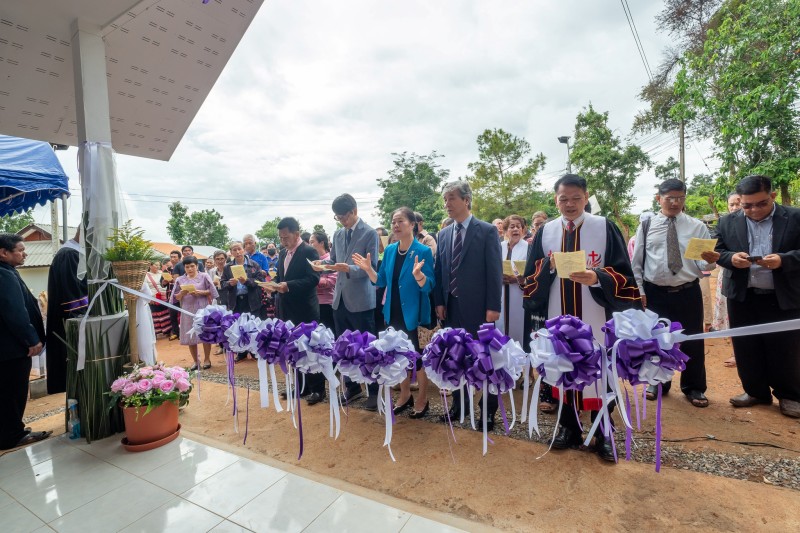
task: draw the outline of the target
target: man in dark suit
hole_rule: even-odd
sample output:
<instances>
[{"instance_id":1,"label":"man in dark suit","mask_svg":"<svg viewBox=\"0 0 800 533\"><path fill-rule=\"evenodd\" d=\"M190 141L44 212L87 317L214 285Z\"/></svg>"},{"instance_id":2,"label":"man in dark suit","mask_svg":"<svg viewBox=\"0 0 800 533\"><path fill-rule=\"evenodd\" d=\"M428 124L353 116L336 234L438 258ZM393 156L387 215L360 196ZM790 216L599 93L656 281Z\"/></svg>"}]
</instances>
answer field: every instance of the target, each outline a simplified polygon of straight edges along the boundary
<instances>
[{"instance_id":1,"label":"man in dark suit","mask_svg":"<svg viewBox=\"0 0 800 533\"><path fill-rule=\"evenodd\" d=\"M333 200L332 207L334 218L343 226L334 233L330 255L329 268L338 272L332 303L335 334L340 335L347 329L376 334L375 321L376 291L365 272L352 261L353 254L358 254L364 257L371 257L372 269L377 270L379 236L376 231L358 216L357 201L349 194L344 193ZM360 397L363 393L360 385L345 377L345 390L342 396L342 403L350 402ZM368 389L368 397L365 408L372 411L377 410L378 384L369 384Z\"/></svg>"},{"instance_id":2,"label":"man in dark suit","mask_svg":"<svg viewBox=\"0 0 800 533\"><path fill-rule=\"evenodd\" d=\"M315 249L301 240L298 220L290 217L282 219L277 226L281 247L277 268L277 275L274 281L279 284L277 289L266 290L279 292L276 314L281 320L291 321L296 325L305 322L320 321L319 304L316 289L320 279L320 274L312 268L308 261L319 261L319 256ZM325 398L324 377L320 374L308 374L305 381L306 387L301 392L301 396L316 395L313 404Z\"/></svg>"},{"instance_id":3,"label":"man in dark suit","mask_svg":"<svg viewBox=\"0 0 800 533\"><path fill-rule=\"evenodd\" d=\"M725 216L719 221L717 251L721 254L718 264L724 268L722 293L726 296L731 328L782 321L800 318L800 282L797 275L800 270L800 209L775 204L776 193L772 191L770 178L754 174L740 181L735 190L741 197L741 210ZM791 330L786 332L736 337L732 339L738 373L745 392L729 400L734 407L749 407L759 404L772 404L772 395L778 398L781 414L800 419L800 330Z\"/></svg>"},{"instance_id":4,"label":"man in dark suit","mask_svg":"<svg viewBox=\"0 0 800 533\"><path fill-rule=\"evenodd\" d=\"M474 217L471 212L472 192L468 183L460 181L446 183L443 192L444 205L449 217L455 222L440 231L435 259L435 279L434 298L437 316L447 327L462 328L475 336L482 323L494 323L500 317L502 282L502 261L499 237L495 227ZM490 394L487 399L487 417L489 430L493 429L498 403L497 396ZM460 391L454 391L450 418L460 418Z\"/></svg>"},{"instance_id":5,"label":"man in dark suit","mask_svg":"<svg viewBox=\"0 0 800 533\"><path fill-rule=\"evenodd\" d=\"M42 317L37 302L15 269L23 264L26 257L25 247L21 237L13 234L3 233L0 237L0 342L4 348L0 352L0 432L0 449L4 450L33 443L47 438L52 432L32 432L25 427L22 421L28 397L28 383L32 357L37 355L42 351L45 334Z\"/></svg>"}]
</instances>

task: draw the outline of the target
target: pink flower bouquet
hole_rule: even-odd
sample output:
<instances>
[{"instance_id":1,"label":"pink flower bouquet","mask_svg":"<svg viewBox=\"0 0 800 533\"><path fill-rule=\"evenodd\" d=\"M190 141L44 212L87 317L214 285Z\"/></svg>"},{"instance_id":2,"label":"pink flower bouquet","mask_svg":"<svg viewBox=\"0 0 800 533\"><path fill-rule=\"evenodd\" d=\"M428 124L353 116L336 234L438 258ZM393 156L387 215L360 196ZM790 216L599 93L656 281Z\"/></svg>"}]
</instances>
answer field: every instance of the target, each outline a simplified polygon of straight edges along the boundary
<instances>
[{"instance_id":1,"label":"pink flower bouquet","mask_svg":"<svg viewBox=\"0 0 800 533\"><path fill-rule=\"evenodd\" d=\"M192 389L191 381L194 373L179 366L169 367L161 362L151 366L136 366L132 372L117 379L111 384L111 390L106 393L111 399L111 406L118 403L123 407L137 407L146 406L146 415L149 411L167 401L171 401L182 406L188 403L189 395Z\"/></svg>"}]
</instances>

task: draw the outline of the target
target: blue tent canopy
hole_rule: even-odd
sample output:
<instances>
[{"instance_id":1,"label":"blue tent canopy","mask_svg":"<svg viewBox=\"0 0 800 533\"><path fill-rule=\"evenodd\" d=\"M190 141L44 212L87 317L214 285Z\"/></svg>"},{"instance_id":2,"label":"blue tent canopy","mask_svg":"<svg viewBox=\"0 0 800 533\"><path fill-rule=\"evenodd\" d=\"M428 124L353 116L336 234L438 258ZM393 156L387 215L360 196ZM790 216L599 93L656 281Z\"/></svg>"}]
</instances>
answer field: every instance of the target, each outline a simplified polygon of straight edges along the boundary
<instances>
[{"instance_id":1,"label":"blue tent canopy","mask_svg":"<svg viewBox=\"0 0 800 533\"><path fill-rule=\"evenodd\" d=\"M0 216L25 211L37 205L44 205L49 201L59 198L64 194L69 195L68 178L50 145L44 142L0 135Z\"/></svg>"}]
</instances>

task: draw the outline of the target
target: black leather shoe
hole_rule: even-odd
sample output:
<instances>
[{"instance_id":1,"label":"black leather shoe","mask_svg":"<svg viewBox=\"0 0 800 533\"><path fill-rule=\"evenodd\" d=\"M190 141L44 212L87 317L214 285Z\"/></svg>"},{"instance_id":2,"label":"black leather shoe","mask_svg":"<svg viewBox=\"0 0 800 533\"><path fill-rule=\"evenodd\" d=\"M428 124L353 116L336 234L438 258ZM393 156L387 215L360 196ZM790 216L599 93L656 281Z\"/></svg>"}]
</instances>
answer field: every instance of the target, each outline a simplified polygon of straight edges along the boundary
<instances>
[{"instance_id":1,"label":"black leather shoe","mask_svg":"<svg viewBox=\"0 0 800 533\"><path fill-rule=\"evenodd\" d=\"M369 411L377 411L377 405L378 399L377 395L369 395L365 403L365 407L364 408Z\"/></svg>"},{"instance_id":2,"label":"black leather shoe","mask_svg":"<svg viewBox=\"0 0 800 533\"><path fill-rule=\"evenodd\" d=\"M772 397L767 398L763 399L754 397L746 393L739 394L741 395L730 398L729 402L735 407L739 408L748 407L760 404L768 405L772 404Z\"/></svg>"},{"instance_id":3,"label":"black leather shoe","mask_svg":"<svg viewBox=\"0 0 800 533\"><path fill-rule=\"evenodd\" d=\"M494 415L487 418L487 432L493 432L495 424L495 419ZM476 427L477 431L482 431L482 413L478 413L478 416L476 420Z\"/></svg>"},{"instance_id":4,"label":"black leather shoe","mask_svg":"<svg viewBox=\"0 0 800 533\"><path fill-rule=\"evenodd\" d=\"M307 399L307 402L309 406L314 405L321 402L325 400L326 397L325 394L317 393L319 392L314 392L309 395Z\"/></svg>"},{"instance_id":5,"label":"black leather shoe","mask_svg":"<svg viewBox=\"0 0 800 533\"><path fill-rule=\"evenodd\" d=\"M616 462L614 454L613 446L610 439L607 439L603 436L598 436L595 440L595 451L597 452L601 459L611 462Z\"/></svg>"},{"instance_id":6,"label":"black leather shoe","mask_svg":"<svg viewBox=\"0 0 800 533\"><path fill-rule=\"evenodd\" d=\"M561 425L551 447L558 450L559 449L578 448L582 442L581 435L578 431Z\"/></svg>"},{"instance_id":7,"label":"black leather shoe","mask_svg":"<svg viewBox=\"0 0 800 533\"><path fill-rule=\"evenodd\" d=\"M345 404L355 401L363 396L363 390L359 387L346 390L343 394L340 395L340 403Z\"/></svg>"},{"instance_id":8,"label":"black leather shoe","mask_svg":"<svg viewBox=\"0 0 800 533\"><path fill-rule=\"evenodd\" d=\"M426 402L426 404L424 408L420 411L418 411L414 410L409 416L409 418L414 419L420 419L424 417L428 413L430 406L429 402Z\"/></svg>"},{"instance_id":9,"label":"black leather shoe","mask_svg":"<svg viewBox=\"0 0 800 533\"><path fill-rule=\"evenodd\" d=\"M401 405L396 405L393 410L393 414L397 415L410 408L414 405L414 399L412 394L406 402Z\"/></svg>"},{"instance_id":10,"label":"black leather shoe","mask_svg":"<svg viewBox=\"0 0 800 533\"><path fill-rule=\"evenodd\" d=\"M302 398L309 395L311 393L307 390L303 390L305 391L301 391L300 396ZM287 399L287 395L285 391L280 393L280 397L284 400L286 400Z\"/></svg>"},{"instance_id":11,"label":"black leather shoe","mask_svg":"<svg viewBox=\"0 0 800 533\"><path fill-rule=\"evenodd\" d=\"M447 424L448 422L455 423L459 423L460 419L460 413L452 410L449 410L447 414L443 414L438 417L440 422Z\"/></svg>"}]
</instances>

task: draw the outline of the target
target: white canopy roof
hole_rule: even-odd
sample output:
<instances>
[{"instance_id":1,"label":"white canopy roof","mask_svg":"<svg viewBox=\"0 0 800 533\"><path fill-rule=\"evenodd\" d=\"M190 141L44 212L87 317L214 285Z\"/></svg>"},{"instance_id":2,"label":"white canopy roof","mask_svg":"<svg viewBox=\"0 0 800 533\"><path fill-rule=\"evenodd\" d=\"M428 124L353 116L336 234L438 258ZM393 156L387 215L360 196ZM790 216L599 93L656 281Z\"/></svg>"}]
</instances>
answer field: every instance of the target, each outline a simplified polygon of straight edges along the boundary
<instances>
[{"instance_id":1,"label":"white canopy roof","mask_svg":"<svg viewBox=\"0 0 800 533\"><path fill-rule=\"evenodd\" d=\"M71 41L71 23L77 19L101 26L105 44L113 148L119 153L163 160L169 159L262 4L262 0L189 0L27 0L2 2L0 8L0 133L72 146L78 143L76 120Z\"/></svg>"}]
</instances>

